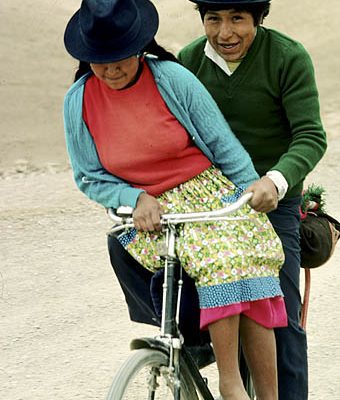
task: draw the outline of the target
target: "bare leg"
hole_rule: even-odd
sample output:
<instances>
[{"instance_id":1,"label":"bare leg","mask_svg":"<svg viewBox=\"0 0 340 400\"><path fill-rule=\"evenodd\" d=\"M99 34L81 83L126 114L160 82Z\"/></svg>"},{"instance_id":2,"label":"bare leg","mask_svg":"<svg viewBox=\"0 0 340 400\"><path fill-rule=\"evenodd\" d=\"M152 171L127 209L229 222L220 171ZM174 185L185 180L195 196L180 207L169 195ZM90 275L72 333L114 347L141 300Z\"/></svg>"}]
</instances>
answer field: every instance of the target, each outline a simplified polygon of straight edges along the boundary
<instances>
[{"instance_id":1,"label":"bare leg","mask_svg":"<svg viewBox=\"0 0 340 400\"><path fill-rule=\"evenodd\" d=\"M240 321L240 331L243 349L246 360L252 376L257 397L258 400L278 400L278 395L277 370L276 363L276 349L275 338L273 329L267 329L241 314Z\"/></svg>"},{"instance_id":2,"label":"bare leg","mask_svg":"<svg viewBox=\"0 0 340 400\"><path fill-rule=\"evenodd\" d=\"M238 359L238 346L239 328L240 316L236 315L220 320L209 325L209 330L215 354L219 375L219 388L223 399L234 400L249 400L249 397L246 392L240 375Z\"/></svg>"}]
</instances>

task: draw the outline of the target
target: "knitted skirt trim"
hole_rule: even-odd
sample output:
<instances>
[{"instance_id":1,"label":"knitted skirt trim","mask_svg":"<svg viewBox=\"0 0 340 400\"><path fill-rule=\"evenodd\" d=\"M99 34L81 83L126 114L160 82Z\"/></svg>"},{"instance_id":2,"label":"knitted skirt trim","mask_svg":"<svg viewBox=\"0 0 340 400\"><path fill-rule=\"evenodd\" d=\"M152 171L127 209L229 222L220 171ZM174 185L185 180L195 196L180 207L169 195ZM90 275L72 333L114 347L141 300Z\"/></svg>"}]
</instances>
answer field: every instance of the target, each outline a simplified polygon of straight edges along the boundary
<instances>
[{"instance_id":1,"label":"knitted skirt trim","mask_svg":"<svg viewBox=\"0 0 340 400\"><path fill-rule=\"evenodd\" d=\"M198 292L201 309L209 309L244 302L283 296L280 286L278 276L284 257L281 243L265 214L257 213L247 205L240 210L234 215L248 218L244 220L185 224L178 227L178 238L176 242L176 252L181 264L187 272L195 281ZM165 212L186 212L207 211L217 209L235 201L242 193L242 189L238 188L231 182L215 167L211 167L199 175L175 188L163 193L158 199L162 205ZM121 243L141 265L153 272L162 267L161 258L161 251L164 247L165 238L163 232L138 232L133 229L119 238Z\"/></svg>"}]
</instances>

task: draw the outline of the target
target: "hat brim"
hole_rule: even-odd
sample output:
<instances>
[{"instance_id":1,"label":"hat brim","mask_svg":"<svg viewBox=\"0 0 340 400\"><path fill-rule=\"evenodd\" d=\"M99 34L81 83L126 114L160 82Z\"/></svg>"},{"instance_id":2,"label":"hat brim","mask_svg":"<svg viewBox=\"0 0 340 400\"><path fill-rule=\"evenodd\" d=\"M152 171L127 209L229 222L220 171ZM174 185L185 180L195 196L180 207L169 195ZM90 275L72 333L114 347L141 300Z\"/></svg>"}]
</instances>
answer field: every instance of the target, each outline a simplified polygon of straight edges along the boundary
<instances>
[{"instance_id":1,"label":"hat brim","mask_svg":"<svg viewBox=\"0 0 340 400\"><path fill-rule=\"evenodd\" d=\"M142 22L140 30L134 41L121 48L110 48L106 50L100 49L89 48L84 41L81 35L79 27L79 10L73 15L66 27L64 35L64 44L66 49L72 57L80 61L91 63L108 63L122 60L138 54L142 50L152 41L158 29L159 23L158 13L155 7L150 1L146 1L145 6L140 8L140 15Z\"/></svg>"}]
</instances>

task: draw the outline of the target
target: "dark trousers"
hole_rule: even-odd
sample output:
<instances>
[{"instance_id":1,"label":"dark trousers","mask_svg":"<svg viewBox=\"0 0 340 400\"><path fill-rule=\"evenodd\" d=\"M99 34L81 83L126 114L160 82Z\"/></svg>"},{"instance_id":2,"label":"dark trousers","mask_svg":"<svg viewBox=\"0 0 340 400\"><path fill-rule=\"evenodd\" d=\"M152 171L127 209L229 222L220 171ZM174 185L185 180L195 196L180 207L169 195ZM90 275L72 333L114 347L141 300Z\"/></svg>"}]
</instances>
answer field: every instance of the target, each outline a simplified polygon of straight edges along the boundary
<instances>
[{"instance_id":1,"label":"dark trousers","mask_svg":"<svg viewBox=\"0 0 340 400\"><path fill-rule=\"evenodd\" d=\"M280 274L281 286L285 296L285 300L288 316L288 327L276 329L279 387L279 400L306 400L308 396L308 379L306 334L299 324L301 301L299 286L300 264L299 228L300 220L299 211L300 197L292 199L281 201L278 209L268 215L283 244L286 259ZM159 326L161 290L160 283L163 276L153 274L144 268L132 257L128 254L115 238L108 236L108 245L111 263L123 291L128 307L131 320ZM181 315L182 326L180 331L185 332L184 336L187 344L199 344L208 340L208 336L199 332L199 308L197 294L192 279L185 275L185 279Z\"/></svg>"},{"instance_id":2,"label":"dark trousers","mask_svg":"<svg viewBox=\"0 0 340 400\"><path fill-rule=\"evenodd\" d=\"M162 287L164 279L164 274L162 269L154 274L142 267L120 244L116 238L108 236L108 247L112 266L123 291L128 308L131 321L160 326L161 313L162 307ZM180 307L180 330L188 346L195 346L211 342L208 331L200 332L199 323L200 312L198 296L194 281L183 271L182 278L183 282Z\"/></svg>"},{"instance_id":3,"label":"dark trousers","mask_svg":"<svg viewBox=\"0 0 340 400\"><path fill-rule=\"evenodd\" d=\"M288 315L288 327L284 328L277 328L275 331L277 346L279 393L279 400L306 400L308 397L308 378L307 345L306 332L299 326L301 306L301 299L299 287L300 271L300 244L299 233L300 219L299 208L301 197L294 198L281 201L278 209L268 214L270 220L282 242L285 254L285 262L280 273L280 281L281 287L285 296L285 302Z\"/></svg>"}]
</instances>

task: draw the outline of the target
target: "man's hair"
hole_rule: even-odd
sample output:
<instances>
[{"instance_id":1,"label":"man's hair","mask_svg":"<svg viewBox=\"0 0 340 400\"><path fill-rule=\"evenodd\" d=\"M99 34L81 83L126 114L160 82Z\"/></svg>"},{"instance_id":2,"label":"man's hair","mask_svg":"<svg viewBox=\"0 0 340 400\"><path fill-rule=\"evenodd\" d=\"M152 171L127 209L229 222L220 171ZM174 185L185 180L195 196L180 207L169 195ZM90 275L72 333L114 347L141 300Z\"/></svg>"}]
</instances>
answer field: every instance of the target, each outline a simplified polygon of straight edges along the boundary
<instances>
[{"instance_id":1,"label":"man's hair","mask_svg":"<svg viewBox=\"0 0 340 400\"><path fill-rule=\"evenodd\" d=\"M204 16L208 11L213 11L230 10L232 9L238 12L247 12L251 14L253 18L255 27L256 26L260 25L265 17L268 16L270 9L270 2L265 2L267 3L243 4L207 5L199 4L196 7L200 14L203 22Z\"/></svg>"}]
</instances>

